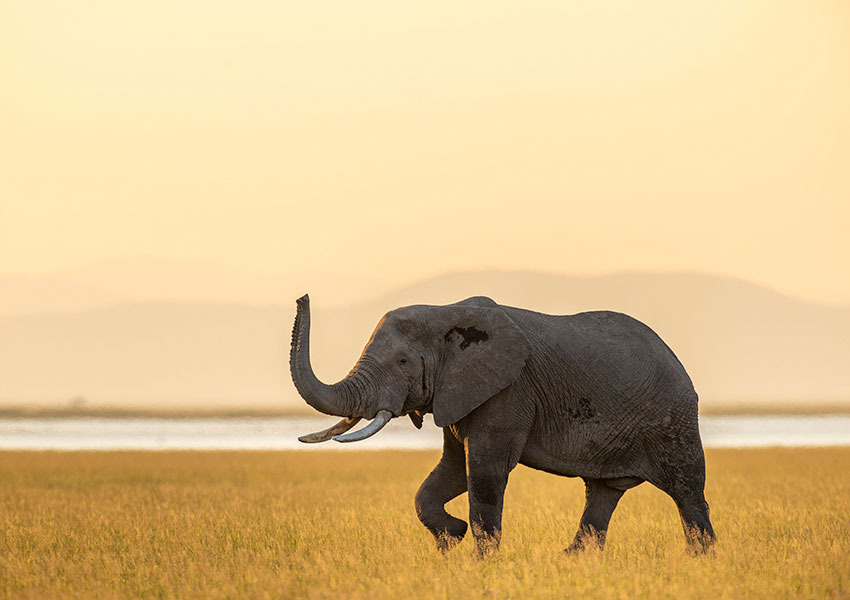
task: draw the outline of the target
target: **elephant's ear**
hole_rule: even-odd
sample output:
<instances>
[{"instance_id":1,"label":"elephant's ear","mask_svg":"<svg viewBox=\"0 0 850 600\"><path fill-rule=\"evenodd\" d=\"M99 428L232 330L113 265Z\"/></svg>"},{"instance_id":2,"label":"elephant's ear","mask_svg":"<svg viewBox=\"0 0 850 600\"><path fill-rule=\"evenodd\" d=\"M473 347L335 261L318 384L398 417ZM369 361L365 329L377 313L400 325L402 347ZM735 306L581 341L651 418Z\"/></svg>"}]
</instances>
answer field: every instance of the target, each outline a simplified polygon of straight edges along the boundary
<instances>
[{"instance_id":1,"label":"elephant's ear","mask_svg":"<svg viewBox=\"0 0 850 600\"><path fill-rule=\"evenodd\" d=\"M498 305L489 300L475 298L454 305L437 307L437 343L441 345L444 359L437 374L433 403L434 422L437 426L444 427L456 423L513 382L519 376L532 347L523 332Z\"/></svg>"}]
</instances>

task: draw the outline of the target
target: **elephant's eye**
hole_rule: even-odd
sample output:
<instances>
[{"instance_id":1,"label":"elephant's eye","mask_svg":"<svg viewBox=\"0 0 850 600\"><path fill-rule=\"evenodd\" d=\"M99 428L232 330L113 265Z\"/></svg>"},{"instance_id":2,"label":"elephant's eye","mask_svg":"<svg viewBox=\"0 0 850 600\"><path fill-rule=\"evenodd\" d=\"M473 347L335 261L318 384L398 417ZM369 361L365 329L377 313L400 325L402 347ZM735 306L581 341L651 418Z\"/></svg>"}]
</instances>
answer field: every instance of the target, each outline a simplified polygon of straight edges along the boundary
<instances>
[{"instance_id":1,"label":"elephant's eye","mask_svg":"<svg viewBox=\"0 0 850 600\"><path fill-rule=\"evenodd\" d=\"M403 358L399 360L399 364L403 366L404 365L408 362L407 359Z\"/></svg>"}]
</instances>

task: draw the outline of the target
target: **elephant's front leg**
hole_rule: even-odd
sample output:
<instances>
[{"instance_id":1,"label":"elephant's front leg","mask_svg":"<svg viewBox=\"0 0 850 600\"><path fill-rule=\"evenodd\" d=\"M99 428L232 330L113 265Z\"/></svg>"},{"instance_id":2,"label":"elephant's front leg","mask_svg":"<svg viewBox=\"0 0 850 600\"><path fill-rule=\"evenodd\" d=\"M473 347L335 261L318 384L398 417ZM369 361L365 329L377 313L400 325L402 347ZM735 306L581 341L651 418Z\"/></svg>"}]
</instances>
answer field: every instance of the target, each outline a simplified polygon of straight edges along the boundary
<instances>
[{"instance_id":1,"label":"elephant's front leg","mask_svg":"<svg viewBox=\"0 0 850 600\"><path fill-rule=\"evenodd\" d=\"M501 525L505 490L510 472L518 463L519 453L515 450L518 446L508 438L495 435L491 438L479 439L470 438L467 442L467 482L469 497L470 522L476 546L476 555L481 556L497 551L500 543L502 527Z\"/></svg>"},{"instance_id":2,"label":"elephant's front leg","mask_svg":"<svg viewBox=\"0 0 850 600\"><path fill-rule=\"evenodd\" d=\"M444 437L443 454L440 461L423 483L416 495L415 504L418 518L435 537L439 551L447 552L461 541L467 530L467 523L447 513L444 505L467 490L467 480L463 445L444 428L443 433Z\"/></svg>"}]
</instances>

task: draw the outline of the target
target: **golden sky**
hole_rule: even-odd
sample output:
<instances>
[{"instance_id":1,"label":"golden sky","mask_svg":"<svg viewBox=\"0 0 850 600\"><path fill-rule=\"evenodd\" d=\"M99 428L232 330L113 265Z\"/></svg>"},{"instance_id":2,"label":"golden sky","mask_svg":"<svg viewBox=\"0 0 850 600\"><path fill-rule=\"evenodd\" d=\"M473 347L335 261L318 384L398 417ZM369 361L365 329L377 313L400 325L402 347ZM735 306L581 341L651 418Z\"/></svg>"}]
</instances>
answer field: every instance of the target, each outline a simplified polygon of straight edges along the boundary
<instances>
[{"instance_id":1,"label":"golden sky","mask_svg":"<svg viewBox=\"0 0 850 600\"><path fill-rule=\"evenodd\" d=\"M119 258L144 256L213 262L296 279L308 273L330 279L358 272L381 288L456 269L524 269L584 274L629 270L693 270L741 277L797 296L829 303L850 303L850 4L843 0L532 2L380 1L256 2L51 2L36 0L0 4L0 273L39 274Z\"/></svg>"}]
</instances>

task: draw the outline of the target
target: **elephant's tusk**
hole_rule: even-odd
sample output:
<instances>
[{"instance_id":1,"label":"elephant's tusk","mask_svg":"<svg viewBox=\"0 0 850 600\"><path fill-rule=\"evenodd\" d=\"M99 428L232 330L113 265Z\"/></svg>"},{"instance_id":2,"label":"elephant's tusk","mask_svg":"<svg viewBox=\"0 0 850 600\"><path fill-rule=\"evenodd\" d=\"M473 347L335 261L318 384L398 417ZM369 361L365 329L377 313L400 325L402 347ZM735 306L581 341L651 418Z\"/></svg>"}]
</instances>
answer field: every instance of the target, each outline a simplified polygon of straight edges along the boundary
<instances>
[{"instance_id":1,"label":"elephant's tusk","mask_svg":"<svg viewBox=\"0 0 850 600\"><path fill-rule=\"evenodd\" d=\"M374 420L368 425L358 431L343 435L337 435L332 438L338 442L349 442L360 441L372 436L380 430L393 418L393 414L387 410L380 410L377 414Z\"/></svg>"},{"instance_id":2,"label":"elephant's tusk","mask_svg":"<svg viewBox=\"0 0 850 600\"><path fill-rule=\"evenodd\" d=\"M359 417L347 417L327 429L317 432L301 436L297 439L303 443L317 443L329 440L336 435L345 433L357 424L362 419Z\"/></svg>"}]
</instances>

